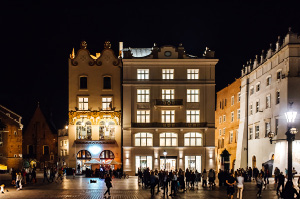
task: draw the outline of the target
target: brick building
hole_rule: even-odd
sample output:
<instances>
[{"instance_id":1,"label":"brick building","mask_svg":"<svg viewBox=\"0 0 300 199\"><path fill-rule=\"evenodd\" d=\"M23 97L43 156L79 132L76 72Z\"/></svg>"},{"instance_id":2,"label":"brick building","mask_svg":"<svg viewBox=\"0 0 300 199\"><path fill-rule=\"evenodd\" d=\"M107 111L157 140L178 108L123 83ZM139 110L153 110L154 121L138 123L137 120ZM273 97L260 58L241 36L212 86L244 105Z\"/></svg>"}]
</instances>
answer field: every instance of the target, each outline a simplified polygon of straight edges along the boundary
<instances>
[{"instance_id":1,"label":"brick building","mask_svg":"<svg viewBox=\"0 0 300 199\"><path fill-rule=\"evenodd\" d=\"M7 169L13 168L16 169L20 169L22 166L22 130L23 126L21 122L22 117L12 111L1 105L0 106L0 164L1 164L7 167Z\"/></svg>"},{"instance_id":2,"label":"brick building","mask_svg":"<svg viewBox=\"0 0 300 199\"><path fill-rule=\"evenodd\" d=\"M215 135L216 157L216 161L217 169L234 169L235 161L236 157L237 139L239 125L240 115L240 89L241 83L240 79L236 79L234 82L218 92L217 93L215 117L216 124ZM230 154L229 159L225 159L228 157L225 157L227 152Z\"/></svg>"},{"instance_id":3,"label":"brick building","mask_svg":"<svg viewBox=\"0 0 300 199\"><path fill-rule=\"evenodd\" d=\"M40 106L38 106L35 111L24 133L23 138L23 151L24 159L29 162L32 167L35 164L38 168L42 168L45 166L49 166L56 165L57 159L57 131L51 119L45 112L41 110Z\"/></svg>"}]
</instances>

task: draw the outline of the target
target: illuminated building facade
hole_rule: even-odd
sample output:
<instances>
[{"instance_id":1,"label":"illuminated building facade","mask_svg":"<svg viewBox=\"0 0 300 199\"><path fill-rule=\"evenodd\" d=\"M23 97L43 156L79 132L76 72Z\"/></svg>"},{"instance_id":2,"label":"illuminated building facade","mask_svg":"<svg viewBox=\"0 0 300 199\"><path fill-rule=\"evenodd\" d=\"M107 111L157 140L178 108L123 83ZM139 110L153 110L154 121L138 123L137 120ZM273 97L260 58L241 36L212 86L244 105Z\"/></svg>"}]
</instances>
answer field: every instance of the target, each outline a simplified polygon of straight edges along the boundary
<instances>
[{"instance_id":1,"label":"illuminated building facade","mask_svg":"<svg viewBox=\"0 0 300 199\"><path fill-rule=\"evenodd\" d=\"M158 47L155 44L153 48L123 48L122 42L119 49L122 53L123 69L123 168L128 174L133 175L137 172L138 168L144 169L148 167L150 170L159 169L175 170L180 168L184 169L189 168L193 170L201 171L205 169L215 168L215 149L214 145L215 119L214 113L215 103L215 66L219 60L214 58L214 52L207 49L202 58L186 54L184 48L181 44L177 47L171 46Z\"/></svg>"},{"instance_id":2,"label":"illuminated building facade","mask_svg":"<svg viewBox=\"0 0 300 199\"><path fill-rule=\"evenodd\" d=\"M241 83L240 79L236 79L234 82L218 92L217 93L216 105L215 118L215 127L216 125L215 134L216 158L216 162L217 164L216 169L229 170L234 169L235 162L236 156L237 138L239 126L240 116L240 87ZM225 148L231 156L228 157L223 153Z\"/></svg>"},{"instance_id":3,"label":"illuminated building facade","mask_svg":"<svg viewBox=\"0 0 300 199\"><path fill-rule=\"evenodd\" d=\"M287 166L287 145L286 141L277 141L276 144L270 144L268 136L268 132L274 132L276 139L282 139L287 138L285 134L288 128L284 114L288 109L290 102L293 102L293 109L299 113L300 109L300 94L299 90L300 80L300 39L298 35L290 30L282 41L279 37L274 48L271 45L269 49L259 57L257 55L253 62L249 61L242 71L241 84L241 100L240 105L241 115L237 145L236 162L236 168L249 166L252 167L262 168L262 164L268 161L273 162L273 166L272 171L277 166L282 172ZM298 158L300 154L299 147L299 132L293 144L296 148L293 155L293 165L299 172L300 168L300 162ZM295 127L300 128L299 119L296 118Z\"/></svg>"},{"instance_id":4,"label":"illuminated building facade","mask_svg":"<svg viewBox=\"0 0 300 199\"><path fill-rule=\"evenodd\" d=\"M82 42L81 47L75 56L74 49L70 56L69 63L69 121L68 130L62 131L59 142L60 164L72 168L76 168L77 173L81 173L89 166L84 163L93 159L103 162L113 159L121 163L121 60L117 58L111 48L110 42L105 42L103 51L95 56L91 55L87 48L86 42Z\"/></svg>"}]
</instances>

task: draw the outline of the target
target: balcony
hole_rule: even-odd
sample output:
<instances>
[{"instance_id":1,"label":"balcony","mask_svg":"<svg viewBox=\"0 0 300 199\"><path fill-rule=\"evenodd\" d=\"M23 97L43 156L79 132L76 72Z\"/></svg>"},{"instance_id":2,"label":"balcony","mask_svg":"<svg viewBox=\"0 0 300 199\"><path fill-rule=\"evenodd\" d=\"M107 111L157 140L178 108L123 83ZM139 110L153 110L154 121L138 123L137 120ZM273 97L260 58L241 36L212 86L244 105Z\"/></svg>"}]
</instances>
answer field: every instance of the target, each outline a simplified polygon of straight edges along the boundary
<instances>
[{"instance_id":1,"label":"balcony","mask_svg":"<svg viewBox=\"0 0 300 199\"><path fill-rule=\"evenodd\" d=\"M116 143L115 139L107 139L91 140L84 140L80 139L82 140L75 140L75 143L78 144L114 144Z\"/></svg>"},{"instance_id":2,"label":"balcony","mask_svg":"<svg viewBox=\"0 0 300 199\"><path fill-rule=\"evenodd\" d=\"M206 122L198 123L159 123L156 122L152 123L132 123L132 125L131 126L135 128L168 128L194 128L207 127L207 123Z\"/></svg>"},{"instance_id":3,"label":"balcony","mask_svg":"<svg viewBox=\"0 0 300 199\"><path fill-rule=\"evenodd\" d=\"M155 104L153 105L158 106L183 106L183 99L155 99Z\"/></svg>"}]
</instances>

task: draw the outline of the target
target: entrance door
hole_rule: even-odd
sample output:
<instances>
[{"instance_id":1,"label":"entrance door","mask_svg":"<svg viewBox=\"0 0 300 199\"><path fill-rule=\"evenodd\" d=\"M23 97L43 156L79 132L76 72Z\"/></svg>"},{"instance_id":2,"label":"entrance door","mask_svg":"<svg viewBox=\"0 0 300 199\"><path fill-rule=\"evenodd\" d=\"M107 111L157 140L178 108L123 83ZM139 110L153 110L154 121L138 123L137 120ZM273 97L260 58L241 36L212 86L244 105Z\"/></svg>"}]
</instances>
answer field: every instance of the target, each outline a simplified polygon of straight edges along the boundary
<instances>
[{"instance_id":1,"label":"entrance door","mask_svg":"<svg viewBox=\"0 0 300 199\"><path fill-rule=\"evenodd\" d=\"M165 168L167 171L171 171L172 169L172 171L176 170L177 167L176 166L177 158L168 158L167 156L166 160L163 156L160 160L160 167L163 171Z\"/></svg>"}]
</instances>

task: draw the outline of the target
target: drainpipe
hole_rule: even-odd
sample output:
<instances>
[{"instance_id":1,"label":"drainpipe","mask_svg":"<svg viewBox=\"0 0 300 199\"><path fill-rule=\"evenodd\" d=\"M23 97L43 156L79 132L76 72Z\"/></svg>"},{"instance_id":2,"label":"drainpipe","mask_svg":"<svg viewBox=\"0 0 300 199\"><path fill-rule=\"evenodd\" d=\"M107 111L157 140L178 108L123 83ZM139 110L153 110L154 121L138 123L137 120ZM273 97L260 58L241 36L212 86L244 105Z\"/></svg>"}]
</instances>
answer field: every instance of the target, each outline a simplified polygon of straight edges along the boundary
<instances>
[{"instance_id":1,"label":"drainpipe","mask_svg":"<svg viewBox=\"0 0 300 199\"><path fill-rule=\"evenodd\" d=\"M249 112L248 108L249 110L249 78L247 78L246 91L247 91L246 95L247 93L246 98L246 106L247 104L246 113L246 128L247 136L246 140L247 138L247 143L246 147L247 153L246 158L247 156L247 168L248 166L248 158L249 154L248 154L249 138L248 140L249 136L249 131L248 127L249 119L248 110Z\"/></svg>"}]
</instances>

